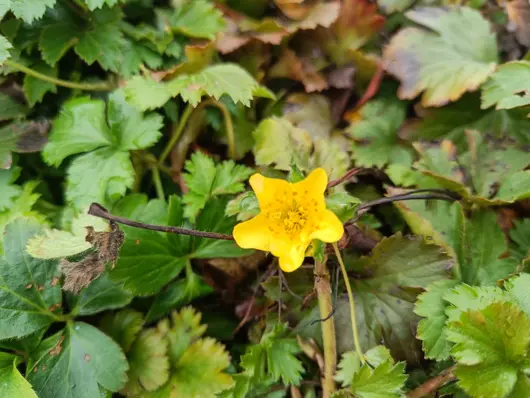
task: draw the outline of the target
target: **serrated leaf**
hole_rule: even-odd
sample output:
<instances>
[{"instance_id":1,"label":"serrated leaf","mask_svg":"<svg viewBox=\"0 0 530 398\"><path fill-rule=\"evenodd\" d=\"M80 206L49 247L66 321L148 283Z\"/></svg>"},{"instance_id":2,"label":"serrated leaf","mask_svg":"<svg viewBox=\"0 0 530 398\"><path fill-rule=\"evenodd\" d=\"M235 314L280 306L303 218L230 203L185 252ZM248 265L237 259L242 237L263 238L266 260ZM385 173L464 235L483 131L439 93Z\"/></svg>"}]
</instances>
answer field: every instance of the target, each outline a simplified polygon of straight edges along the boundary
<instances>
[{"instance_id":1,"label":"serrated leaf","mask_svg":"<svg viewBox=\"0 0 530 398\"><path fill-rule=\"evenodd\" d=\"M353 196L346 192L335 192L330 194L326 198L326 207L335 213L343 223L353 218L357 208L361 203L360 199Z\"/></svg>"},{"instance_id":2,"label":"serrated leaf","mask_svg":"<svg viewBox=\"0 0 530 398\"><path fill-rule=\"evenodd\" d=\"M162 396L189 397L205 398L213 396L230 387L233 383L232 377L223 371L230 365L230 357L224 346L212 338L204 338L196 341L189 345L177 362L174 364L175 368L168 383L161 391Z\"/></svg>"},{"instance_id":3,"label":"serrated leaf","mask_svg":"<svg viewBox=\"0 0 530 398\"><path fill-rule=\"evenodd\" d=\"M44 158L47 163L57 166L67 157L73 154L95 150L75 158L68 169L66 197L77 208L82 208L93 202L105 203L114 201L125 194L127 188L131 187L134 181L134 171L128 151L142 149L150 146L158 140L163 119L157 114L144 115L125 102L120 90L110 94L106 111L104 101L92 100L87 97L75 99L66 104L64 110L57 119L48 144L44 150Z\"/></svg>"},{"instance_id":4,"label":"serrated leaf","mask_svg":"<svg viewBox=\"0 0 530 398\"><path fill-rule=\"evenodd\" d=\"M435 282L435 283L427 287L425 292L419 295L415 305L414 312L418 315L424 317L418 324L417 336L422 342L423 349L426 358L439 361L447 359L450 353L451 345L447 340L445 325L447 318L445 310L449 303L443 299L448 290L456 285L458 281L450 280Z\"/></svg>"},{"instance_id":5,"label":"serrated leaf","mask_svg":"<svg viewBox=\"0 0 530 398\"><path fill-rule=\"evenodd\" d=\"M437 246L425 243L421 237L404 237L399 233L379 242L372 252L371 256L363 257L356 261L346 261L356 272L367 276L360 279L351 280L356 297L357 321L362 346L365 350L383 341L392 353L393 357L414 362L418 360L419 345L413 333L418 319L413 312L413 308L419 288L425 288L431 283L449 278L450 269L454 261ZM338 351L342 352L353 349L349 312L346 300L340 300L337 305L337 312L335 316L336 328L345 331L337 336Z\"/></svg>"},{"instance_id":6,"label":"serrated leaf","mask_svg":"<svg viewBox=\"0 0 530 398\"><path fill-rule=\"evenodd\" d=\"M482 87L482 93L481 97L482 103L481 108L485 109L495 105L495 109L509 109L517 107L525 106L530 104L530 95L527 93L530 88L526 83L530 77L530 62L521 60L510 62L500 65L495 72Z\"/></svg>"},{"instance_id":7,"label":"serrated leaf","mask_svg":"<svg viewBox=\"0 0 530 398\"><path fill-rule=\"evenodd\" d=\"M524 365L530 341L530 318L517 307L510 303L497 302L490 305L480 311L469 311L462 314L459 320L449 324L448 333L448 339L455 343L452 352L458 363L455 373L459 377L458 385L472 396L495 396L504 397L510 393L520 378L525 381L527 377L524 373Z\"/></svg>"},{"instance_id":8,"label":"serrated leaf","mask_svg":"<svg viewBox=\"0 0 530 398\"><path fill-rule=\"evenodd\" d=\"M237 216L237 221L245 221L257 215L260 212L258 200L253 191L248 191L239 195L235 198L228 202L226 209L226 216Z\"/></svg>"},{"instance_id":9,"label":"serrated leaf","mask_svg":"<svg viewBox=\"0 0 530 398\"><path fill-rule=\"evenodd\" d=\"M121 393L127 396L137 396L146 391L154 391L166 383L169 377L169 359L167 354L168 344L164 334L157 329L151 328L141 332L136 339L128 352L127 356L130 368L128 374L128 381Z\"/></svg>"},{"instance_id":10,"label":"serrated leaf","mask_svg":"<svg viewBox=\"0 0 530 398\"><path fill-rule=\"evenodd\" d=\"M192 153L191 160L186 161L184 179L189 190L183 197L183 201L185 205L184 216L191 219L195 218L199 211L203 209L209 199L216 196L223 195L235 194L244 190L243 182L247 180L254 170L242 165L236 165L234 161L229 160L216 165L210 157L200 152Z\"/></svg>"},{"instance_id":11,"label":"serrated leaf","mask_svg":"<svg viewBox=\"0 0 530 398\"><path fill-rule=\"evenodd\" d=\"M0 170L0 187L2 192L2 196L0 196L0 211L4 211L9 210L12 200L16 198L21 192L21 187L12 183L18 178L19 172L14 168L6 170Z\"/></svg>"},{"instance_id":12,"label":"serrated leaf","mask_svg":"<svg viewBox=\"0 0 530 398\"><path fill-rule=\"evenodd\" d=\"M11 44L4 36L0 35L0 64L2 64L10 57L9 50L14 47Z\"/></svg>"},{"instance_id":13,"label":"serrated leaf","mask_svg":"<svg viewBox=\"0 0 530 398\"><path fill-rule=\"evenodd\" d=\"M341 370L337 375L343 386L350 386L347 390L353 396L361 398L378 398L393 397L397 398L402 396L402 390L407 377L404 372L405 368L404 363L399 363L394 365L394 361L389 352L384 346L376 346L365 353L367 364L361 365L357 353L353 352L347 352L343 357L339 365Z\"/></svg>"},{"instance_id":14,"label":"serrated leaf","mask_svg":"<svg viewBox=\"0 0 530 398\"><path fill-rule=\"evenodd\" d=\"M69 301L73 313L82 316L95 314L106 310L122 308L131 302L133 298L133 294L124 289L121 284L115 282L110 279L108 273L105 272L93 281L76 296L72 295Z\"/></svg>"},{"instance_id":15,"label":"serrated leaf","mask_svg":"<svg viewBox=\"0 0 530 398\"><path fill-rule=\"evenodd\" d=\"M204 0L196 0L191 2L186 2L182 5L176 8L175 12L170 16L168 21L170 28L174 31L190 37L214 40L216 34L222 31L225 26L225 21L221 12L211 2Z\"/></svg>"},{"instance_id":16,"label":"serrated leaf","mask_svg":"<svg viewBox=\"0 0 530 398\"><path fill-rule=\"evenodd\" d=\"M274 164L277 169L284 170L290 170L290 166L293 161L300 169L307 169L309 161L309 152L312 146L312 142L308 133L304 130L294 127L288 120L273 117L261 121L253 133L255 144L253 148L255 159L257 165L270 165Z\"/></svg>"},{"instance_id":17,"label":"serrated leaf","mask_svg":"<svg viewBox=\"0 0 530 398\"><path fill-rule=\"evenodd\" d=\"M223 95L227 95L236 103L241 103L246 106L250 106L250 100L254 97L274 98L274 94L260 86L248 72L236 64L225 63L207 67L195 74L182 74L167 82L157 82L151 78L144 78L134 77L125 88L125 95L128 101L141 110L155 109L166 103L169 99L180 95L185 102L189 102L193 107L197 106L203 96L208 96L219 100Z\"/></svg>"},{"instance_id":18,"label":"serrated leaf","mask_svg":"<svg viewBox=\"0 0 530 398\"><path fill-rule=\"evenodd\" d=\"M12 398L38 398L31 386L20 373L17 368L17 357L11 354L0 352L0 396Z\"/></svg>"},{"instance_id":19,"label":"serrated leaf","mask_svg":"<svg viewBox=\"0 0 530 398\"><path fill-rule=\"evenodd\" d=\"M120 1L125 1L123 0L84 0L90 10L92 11L98 8L102 8L105 5L109 5L107 6L111 7L115 5Z\"/></svg>"},{"instance_id":20,"label":"serrated leaf","mask_svg":"<svg viewBox=\"0 0 530 398\"><path fill-rule=\"evenodd\" d=\"M56 334L44 340L36 351L32 353L28 378L40 398L65 398L69 397L90 398L99 397L101 388L115 392L122 388L126 381L126 373L128 365L124 355L119 346L110 338L91 325L80 322L75 322Z\"/></svg>"},{"instance_id":21,"label":"serrated leaf","mask_svg":"<svg viewBox=\"0 0 530 398\"><path fill-rule=\"evenodd\" d=\"M359 140L359 143L354 142L353 149L353 158L356 165L367 167L377 166L381 168L389 163L398 163L407 165L411 165L413 160L410 148L400 145L399 144L398 130L405 119L405 103L392 99L394 98L386 99L384 98L371 101L366 104L360 109L358 114L359 120L353 122L348 131L354 140Z\"/></svg>"},{"instance_id":22,"label":"serrated leaf","mask_svg":"<svg viewBox=\"0 0 530 398\"><path fill-rule=\"evenodd\" d=\"M79 156L73 161L68 169L66 192L66 199L76 208L81 208L85 207L93 202L103 203L112 202L125 195L127 189L133 186L134 180L134 170L128 152L117 152L110 148L102 148L95 151L84 154ZM90 169L90 173L86 172Z\"/></svg>"},{"instance_id":23,"label":"serrated leaf","mask_svg":"<svg viewBox=\"0 0 530 398\"><path fill-rule=\"evenodd\" d=\"M0 266L2 270L0 284L0 339L19 338L46 327L52 323L56 317L52 311L61 307L61 288L59 282L58 261L45 261L32 258L25 250L25 246L28 239L40 232L40 227L36 222L26 219L20 219L7 226L4 238L5 255L0 260Z\"/></svg>"},{"instance_id":24,"label":"serrated leaf","mask_svg":"<svg viewBox=\"0 0 530 398\"><path fill-rule=\"evenodd\" d=\"M77 55L85 62L90 65L97 61L103 69L118 72L123 58L122 48L123 40L121 30L118 23L121 17L120 11L116 8L105 8L96 10L91 13L91 24L86 24L77 16L73 10L62 6L58 6L47 15L46 22L39 40L39 46L43 58L50 66L54 66L72 46Z\"/></svg>"},{"instance_id":25,"label":"serrated leaf","mask_svg":"<svg viewBox=\"0 0 530 398\"><path fill-rule=\"evenodd\" d=\"M386 69L402 81L397 95L402 99L412 99L424 91L421 102L425 106L440 106L459 99L466 91L476 90L494 71L498 61L496 40L489 23L478 11L465 7L459 7L446 10L427 8L406 12L407 17L432 30L430 31L414 27L405 28L392 37L389 45L384 49L384 60Z\"/></svg>"},{"instance_id":26,"label":"serrated leaf","mask_svg":"<svg viewBox=\"0 0 530 398\"><path fill-rule=\"evenodd\" d=\"M27 100L30 107L34 107L38 103L42 101L46 93L50 92L53 93L57 93L57 86L52 83L29 75L25 75L23 85L23 89ZM39 62L38 64L32 65L32 69L47 76L54 78L57 78L58 72L57 68L51 67L43 62Z\"/></svg>"},{"instance_id":27,"label":"serrated leaf","mask_svg":"<svg viewBox=\"0 0 530 398\"><path fill-rule=\"evenodd\" d=\"M516 277L512 278L505 283L505 287L507 292L512 296L516 304L530 317L530 289L527 288L530 286L530 274L526 273L521 273Z\"/></svg>"},{"instance_id":28,"label":"serrated leaf","mask_svg":"<svg viewBox=\"0 0 530 398\"><path fill-rule=\"evenodd\" d=\"M144 319L141 313L129 308L128 308L113 314L108 314L103 317L100 323L100 328L115 341L120 345L124 352L128 352L129 351L139 332L141 331L144 324Z\"/></svg>"},{"instance_id":29,"label":"serrated leaf","mask_svg":"<svg viewBox=\"0 0 530 398\"><path fill-rule=\"evenodd\" d=\"M6 4L5 7L9 7L10 9L16 17L21 19L27 23L31 23L35 20L41 18L44 14L47 8L48 7L52 7L56 4L56 0L4 0ZM2 14L0 12L0 17Z\"/></svg>"},{"instance_id":30,"label":"serrated leaf","mask_svg":"<svg viewBox=\"0 0 530 398\"><path fill-rule=\"evenodd\" d=\"M99 232L108 230L108 223L103 219L86 214L85 210L74 217L71 223L70 231L59 230L55 229L46 229L43 234L36 235L29 240L26 246L26 250L32 257L44 259L57 259L72 256L83 252L92 248L92 245L86 239L87 231L85 227L89 226L93 227L95 231Z\"/></svg>"},{"instance_id":31,"label":"serrated leaf","mask_svg":"<svg viewBox=\"0 0 530 398\"><path fill-rule=\"evenodd\" d=\"M33 192L39 183L35 181L29 181L23 185L19 195L10 203L9 208L3 211L0 211L0 236L3 236L6 226L19 218L26 218L26 219L42 226L47 225L46 217L42 214L34 210L33 208L41 195ZM4 253L3 246L3 240L0 240L0 254ZM0 169L0 174L3 172Z\"/></svg>"},{"instance_id":32,"label":"serrated leaf","mask_svg":"<svg viewBox=\"0 0 530 398\"><path fill-rule=\"evenodd\" d=\"M165 285L179 274L191 258L236 257L248 253L241 249L232 241L209 239L172 234L165 234L134 228L124 227L125 241L120 251L120 256L115 268L111 272L111 278L124 283L125 288L131 290L136 294L142 296L155 294ZM175 196L171 196L169 210L163 201L154 200L146 204L138 204L131 214L124 211L121 215L154 224L156 219L159 224L180 226L184 224L180 199ZM213 199L209 201L197 218L195 225L195 229L214 231L224 233L230 233L235 223L235 219L224 216L226 201Z\"/></svg>"}]
</instances>

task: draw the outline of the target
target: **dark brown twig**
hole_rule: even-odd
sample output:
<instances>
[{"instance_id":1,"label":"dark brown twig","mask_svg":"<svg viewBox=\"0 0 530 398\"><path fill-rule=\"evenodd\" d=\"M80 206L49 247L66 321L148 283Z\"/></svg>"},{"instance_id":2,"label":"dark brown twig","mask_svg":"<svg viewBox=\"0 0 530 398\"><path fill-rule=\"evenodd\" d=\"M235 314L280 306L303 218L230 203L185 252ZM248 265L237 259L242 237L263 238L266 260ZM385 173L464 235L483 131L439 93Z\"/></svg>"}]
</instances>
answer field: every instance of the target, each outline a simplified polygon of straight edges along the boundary
<instances>
[{"instance_id":1,"label":"dark brown twig","mask_svg":"<svg viewBox=\"0 0 530 398\"><path fill-rule=\"evenodd\" d=\"M441 374L426 381L415 389L406 394L406 398L421 398L429 395L444 385L456 379L454 372L456 365L454 365L447 369Z\"/></svg>"},{"instance_id":2,"label":"dark brown twig","mask_svg":"<svg viewBox=\"0 0 530 398\"><path fill-rule=\"evenodd\" d=\"M329 189L346 181L352 177L353 176L359 173L362 169L360 168L353 168L349 170L343 175L343 176L337 179L329 181L327 185L326 189Z\"/></svg>"},{"instance_id":3,"label":"dark brown twig","mask_svg":"<svg viewBox=\"0 0 530 398\"><path fill-rule=\"evenodd\" d=\"M156 225L139 222L122 217L113 215L100 205L96 203L92 203L87 214L98 217L121 224L133 227L162 232L179 234L183 235L194 236L211 239L228 240L234 240L232 235L210 232L196 230L172 226L166 226Z\"/></svg>"}]
</instances>

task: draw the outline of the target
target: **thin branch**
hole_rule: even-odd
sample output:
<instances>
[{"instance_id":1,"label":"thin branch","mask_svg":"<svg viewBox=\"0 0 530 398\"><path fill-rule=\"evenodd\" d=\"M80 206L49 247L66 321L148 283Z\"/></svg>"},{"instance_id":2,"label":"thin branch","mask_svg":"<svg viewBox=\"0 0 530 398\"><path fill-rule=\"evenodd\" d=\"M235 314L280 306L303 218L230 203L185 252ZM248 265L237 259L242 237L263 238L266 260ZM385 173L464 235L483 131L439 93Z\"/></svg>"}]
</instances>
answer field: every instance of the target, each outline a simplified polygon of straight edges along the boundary
<instances>
[{"instance_id":1,"label":"thin branch","mask_svg":"<svg viewBox=\"0 0 530 398\"><path fill-rule=\"evenodd\" d=\"M348 170L343 176L337 179L329 181L327 185L326 189L329 189L346 181L352 177L353 176L359 173L362 169L360 168L353 168L349 170Z\"/></svg>"},{"instance_id":2,"label":"thin branch","mask_svg":"<svg viewBox=\"0 0 530 398\"><path fill-rule=\"evenodd\" d=\"M406 398L421 398L430 395L441 387L450 382L456 379L454 372L456 365L454 365L447 369L441 374L433 378L429 379L415 389L406 394Z\"/></svg>"},{"instance_id":3,"label":"thin branch","mask_svg":"<svg viewBox=\"0 0 530 398\"><path fill-rule=\"evenodd\" d=\"M100 205L96 203L92 203L87 214L98 217L121 224L133 227L156 231L170 233L213 239L226 240L234 240L233 235L202 231L172 226L165 226L149 224L135 221L122 217L113 215Z\"/></svg>"},{"instance_id":4,"label":"thin branch","mask_svg":"<svg viewBox=\"0 0 530 398\"><path fill-rule=\"evenodd\" d=\"M12 60L7 60L4 64L25 73L26 74L41 80L49 82L58 86L74 89L78 89L88 91L112 91L115 87L111 84L107 82L97 83L79 83L60 79L50 76L43 74L23 65L16 62Z\"/></svg>"},{"instance_id":5,"label":"thin branch","mask_svg":"<svg viewBox=\"0 0 530 398\"><path fill-rule=\"evenodd\" d=\"M431 199L435 199L449 201L453 201L461 199L457 194L451 191L441 190L418 190L416 191L412 191L406 194L395 195L393 196L381 198L361 204L357 210L359 212L366 209L383 204L390 203L397 201L412 200ZM420 194L416 194L423 192L431 192L433 193Z\"/></svg>"}]
</instances>

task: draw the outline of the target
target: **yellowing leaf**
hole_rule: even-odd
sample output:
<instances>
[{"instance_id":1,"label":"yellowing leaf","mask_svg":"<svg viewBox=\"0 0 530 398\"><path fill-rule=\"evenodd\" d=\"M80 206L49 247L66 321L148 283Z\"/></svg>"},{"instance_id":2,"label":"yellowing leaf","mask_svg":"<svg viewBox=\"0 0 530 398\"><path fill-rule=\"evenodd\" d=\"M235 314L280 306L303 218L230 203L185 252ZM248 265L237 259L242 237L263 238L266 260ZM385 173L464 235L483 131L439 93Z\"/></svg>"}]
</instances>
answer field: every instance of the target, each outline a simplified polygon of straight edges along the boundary
<instances>
[{"instance_id":1,"label":"yellowing leaf","mask_svg":"<svg viewBox=\"0 0 530 398\"><path fill-rule=\"evenodd\" d=\"M466 7L460 7L446 11L439 8L424 8L405 14L412 20L434 31L411 27L402 30L394 36L384 51L384 62L386 70L398 78L402 82L397 95L402 99L413 99L423 91L422 106L440 106L459 99L466 91L476 90L495 69L497 61L497 48L495 36L492 32L489 22L485 20L479 12Z\"/></svg>"}]
</instances>

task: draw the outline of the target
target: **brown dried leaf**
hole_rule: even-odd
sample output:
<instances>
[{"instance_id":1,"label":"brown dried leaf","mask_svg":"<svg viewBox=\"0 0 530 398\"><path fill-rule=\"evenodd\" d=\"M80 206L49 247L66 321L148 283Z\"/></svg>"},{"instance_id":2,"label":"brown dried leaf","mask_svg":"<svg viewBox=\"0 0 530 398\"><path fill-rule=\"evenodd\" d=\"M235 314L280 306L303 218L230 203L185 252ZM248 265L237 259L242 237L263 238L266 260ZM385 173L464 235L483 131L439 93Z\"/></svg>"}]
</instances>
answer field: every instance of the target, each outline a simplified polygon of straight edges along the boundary
<instances>
[{"instance_id":1,"label":"brown dried leaf","mask_svg":"<svg viewBox=\"0 0 530 398\"><path fill-rule=\"evenodd\" d=\"M326 3L318 3L313 7L309 11L303 19L284 24L291 33L293 33L299 30L312 30L320 26L327 28L331 26L338 18L340 10L340 3L336 1L332 2Z\"/></svg>"},{"instance_id":2,"label":"brown dried leaf","mask_svg":"<svg viewBox=\"0 0 530 398\"><path fill-rule=\"evenodd\" d=\"M82 260L78 262L73 262L63 259L60 263L61 270L65 275L65 280L63 286L64 290L73 292L74 294L78 294L83 288L87 286L105 270L105 263L99 258L98 253L91 253Z\"/></svg>"},{"instance_id":3,"label":"brown dried leaf","mask_svg":"<svg viewBox=\"0 0 530 398\"><path fill-rule=\"evenodd\" d=\"M96 232L93 227L86 227L87 233L85 240L90 243L98 251L98 257L103 263L112 262L114 266L119 254L119 251L124 241L124 233L120 229L118 224L111 221L110 224L110 232Z\"/></svg>"},{"instance_id":4,"label":"brown dried leaf","mask_svg":"<svg viewBox=\"0 0 530 398\"><path fill-rule=\"evenodd\" d=\"M322 91L328 87L327 81L316 69L312 64L304 59L300 58L291 50L285 49L279 61L269 69L269 78L290 78L301 82L304 86L306 92Z\"/></svg>"},{"instance_id":5,"label":"brown dried leaf","mask_svg":"<svg viewBox=\"0 0 530 398\"><path fill-rule=\"evenodd\" d=\"M509 31L510 30L514 29L516 38L519 43L527 47L530 47L530 2L527 0L509 0L505 2L506 10L510 21L513 27L508 26Z\"/></svg>"}]
</instances>

